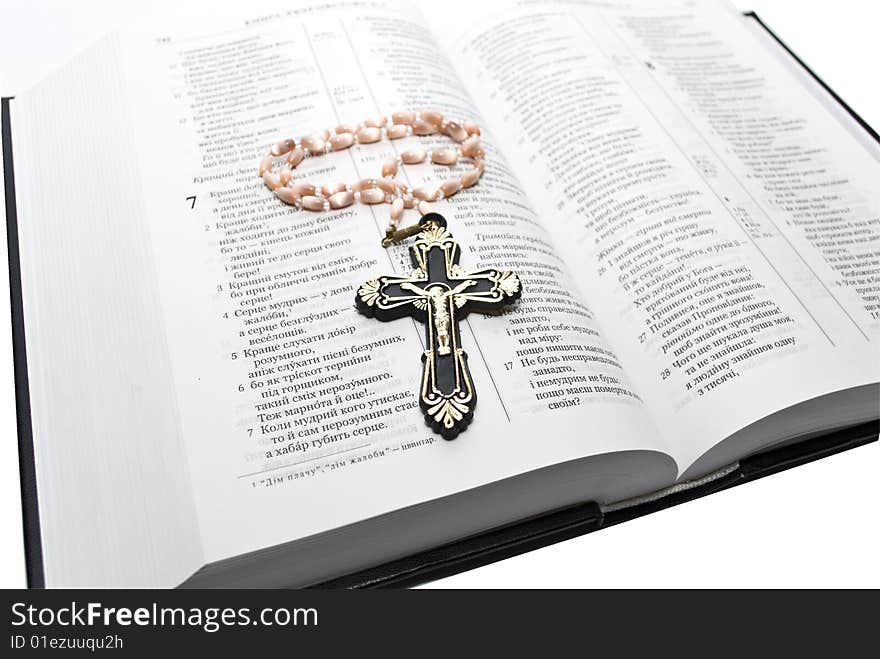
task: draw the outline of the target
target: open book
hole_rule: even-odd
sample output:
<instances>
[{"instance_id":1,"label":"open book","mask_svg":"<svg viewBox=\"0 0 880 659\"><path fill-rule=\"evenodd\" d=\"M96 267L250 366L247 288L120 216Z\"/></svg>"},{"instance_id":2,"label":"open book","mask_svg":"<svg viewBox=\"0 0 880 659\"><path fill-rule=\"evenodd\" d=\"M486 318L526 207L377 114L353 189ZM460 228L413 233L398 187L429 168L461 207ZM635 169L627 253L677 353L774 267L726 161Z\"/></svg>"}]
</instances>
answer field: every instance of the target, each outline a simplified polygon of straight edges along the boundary
<instances>
[{"instance_id":1,"label":"open book","mask_svg":"<svg viewBox=\"0 0 880 659\"><path fill-rule=\"evenodd\" d=\"M281 8L241 18L163 21L111 35L8 104L7 178L13 174L24 332L16 356L26 351L24 430L32 438L39 525L37 555L45 585L294 586L316 584L585 502L616 511L725 477L748 455L877 419L880 372L880 147L768 34L722 2L667 1L622 3L524 3L479 21L462 21L443 6L431 17L406 4L360 1ZM428 107L481 124L488 165L480 184L436 206L463 247L462 266L514 269L524 281L523 297L499 316L469 315L460 328L480 403L469 429L449 442L426 427L417 402L424 332L411 318L382 324L355 312L357 285L379 274L410 272L408 246L380 247L388 208L359 205L323 213L298 212L276 200L256 174L261 156L276 140L403 109ZM411 137L306 160L296 172L321 182L370 178L395 150L442 140ZM448 175L446 167L408 166L412 186Z\"/></svg>"}]
</instances>

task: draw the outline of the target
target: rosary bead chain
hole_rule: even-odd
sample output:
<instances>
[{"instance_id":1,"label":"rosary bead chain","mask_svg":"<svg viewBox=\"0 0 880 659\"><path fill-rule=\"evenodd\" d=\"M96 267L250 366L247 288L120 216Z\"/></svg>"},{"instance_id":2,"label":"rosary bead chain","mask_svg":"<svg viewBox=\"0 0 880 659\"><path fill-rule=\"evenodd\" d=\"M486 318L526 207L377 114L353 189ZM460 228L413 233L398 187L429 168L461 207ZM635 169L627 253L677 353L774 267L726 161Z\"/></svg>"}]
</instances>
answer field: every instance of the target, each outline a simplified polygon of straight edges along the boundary
<instances>
[{"instance_id":1,"label":"rosary bead chain","mask_svg":"<svg viewBox=\"0 0 880 659\"><path fill-rule=\"evenodd\" d=\"M379 116L354 124L341 124L332 131L326 129L298 139L290 138L277 142L260 163L258 173L264 183L281 201L298 209L320 212L345 208L356 202L369 205L384 203L390 204L389 222L383 246L398 240L394 237L405 233L396 229L406 209L417 208L423 216L432 211L431 202L442 200L476 184L485 169L485 153L480 143L481 130L476 123L469 121L457 122L446 118L437 110L395 112L389 117ZM364 145L377 143L385 139L391 141L410 136L427 136L441 133L450 138L457 146L429 151L418 147L406 149L396 158L383 162L380 178L366 178L351 184L339 182L318 186L303 180L293 180L294 170L307 158L347 149L356 144ZM455 166L461 158L470 160L472 166L461 175L447 179L435 188L424 186L412 189L395 179L403 165L419 164L429 160L436 165Z\"/></svg>"}]
</instances>

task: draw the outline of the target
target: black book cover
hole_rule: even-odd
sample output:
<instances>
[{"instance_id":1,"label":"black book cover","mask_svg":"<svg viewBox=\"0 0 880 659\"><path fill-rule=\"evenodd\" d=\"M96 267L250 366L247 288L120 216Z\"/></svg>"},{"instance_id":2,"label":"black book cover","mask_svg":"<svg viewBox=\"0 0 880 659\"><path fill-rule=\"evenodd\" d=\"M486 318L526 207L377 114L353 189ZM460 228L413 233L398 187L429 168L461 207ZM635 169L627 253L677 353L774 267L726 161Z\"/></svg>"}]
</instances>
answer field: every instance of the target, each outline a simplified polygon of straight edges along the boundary
<instances>
[{"instance_id":1,"label":"black book cover","mask_svg":"<svg viewBox=\"0 0 880 659\"><path fill-rule=\"evenodd\" d=\"M627 508L604 513L596 502L587 502L526 520L318 584L316 588L374 588L407 587L445 577L639 517L877 440L880 432L880 419L836 431L782 448L767 451L742 460L734 471L707 483ZM29 392L22 297L9 99L3 98L2 105L3 156L16 405L27 580L29 588L45 587ZM872 138L880 143L880 136L763 23L755 12L746 12L746 16L756 21Z\"/></svg>"}]
</instances>

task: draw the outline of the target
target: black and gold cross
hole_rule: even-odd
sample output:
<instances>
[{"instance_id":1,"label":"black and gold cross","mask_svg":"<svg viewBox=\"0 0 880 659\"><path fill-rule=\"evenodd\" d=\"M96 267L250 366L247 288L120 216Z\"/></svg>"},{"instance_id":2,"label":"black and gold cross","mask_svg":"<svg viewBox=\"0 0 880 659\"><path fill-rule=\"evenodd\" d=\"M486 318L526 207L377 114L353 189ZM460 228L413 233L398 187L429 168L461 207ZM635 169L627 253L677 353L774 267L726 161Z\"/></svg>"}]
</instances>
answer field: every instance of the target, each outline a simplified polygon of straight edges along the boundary
<instances>
[{"instance_id":1,"label":"black and gold cross","mask_svg":"<svg viewBox=\"0 0 880 659\"><path fill-rule=\"evenodd\" d=\"M445 219L437 213L430 213L421 218L422 231L411 248L411 258L415 269L408 277L384 276L365 282L357 291L356 304L359 311L383 322L409 316L413 317L426 325L426 348L423 354L423 375L419 401L427 423L446 439L453 439L468 426L473 416L476 396L467 364L467 356L461 345L458 322L470 312L493 313L521 296L521 282L514 272L489 269L467 272L459 265L460 248L447 229Z\"/></svg>"}]
</instances>

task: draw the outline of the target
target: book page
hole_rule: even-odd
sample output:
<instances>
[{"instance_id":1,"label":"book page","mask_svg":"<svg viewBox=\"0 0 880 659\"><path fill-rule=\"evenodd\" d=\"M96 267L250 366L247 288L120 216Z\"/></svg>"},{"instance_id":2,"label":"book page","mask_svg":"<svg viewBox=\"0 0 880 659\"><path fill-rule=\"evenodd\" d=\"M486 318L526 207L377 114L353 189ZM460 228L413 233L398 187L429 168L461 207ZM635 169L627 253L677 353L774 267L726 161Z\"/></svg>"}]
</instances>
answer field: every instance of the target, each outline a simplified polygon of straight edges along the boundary
<instances>
[{"instance_id":1,"label":"book page","mask_svg":"<svg viewBox=\"0 0 880 659\"><path fill-rule=\"evenodd\" d=\"M463 248L462 264L467 270L490 266L517 270L524 281L524 295L514 308L499 317L468 316L461 330L479 400L473 424L456 440L448 443L425 426L417 401L424 347L424 327L409 318L383 324L354 312L356 287L377 275L412 271L406 246L380 247L389 206L354 206L326 213L297 212L276 199L257 176L257 166L271 145L281 140L407 108L437 108L450 116L479 119L476 109L420 16L404 6L353 2L273 13L228 24L186 26L127 39L139 153L183 429L189 453L208 561L287 541L554 463L609 451L663 448L642 403L598 329L598 324L488 129L483 135L489 166L480 184L437 206ZM315 182L353 181L376 176L383 161L418 140L409 138L307 159L298 169ZM450 176L446 167L407 167L405 181L412 186ZM612 491L638 490L638 478L619 475L607 482Z\"/></svg>"},{"instance_id":2,"label":"book page","mask_svg":"<svg viewBox=\"0 0 880 659\"><path fill-rule=\"evenodd\" d=\"M496 20L482 21L458 41L453 57L506 148L539 211L591 305L665 436L677 443L676 456L682 469L715 443L751 423L789 405L834 391L878 382L880 196L876 188L880 167L875 157L761 44L728 4L671 2L605 3L530 2Z\"/></svg>"},{"instance_id":3,"label":"book page","mask_svg":"<svg viewBox=\"0 0 880 659\"><path fill-rule=\"evenodd\" d=\"M130 153L131 116L124 104L125 88L118 35L109 35L10 103L14 174L14 215L7 218L20 255L22 308L26 347L16 345L16 369L24 368L27 378L18 393L22 403L19 415L21 450L32 439L36 482L23 483L24 505L38 512L37 533L26 534L33 585L51 587L153 587L180 583L203 563L197 515L179 427L171 368L163 342L164 333L143 205L138 202L139 173ZM65 163L63 202L45 190L46 153Z\"/></svg>"}]
</instances>

